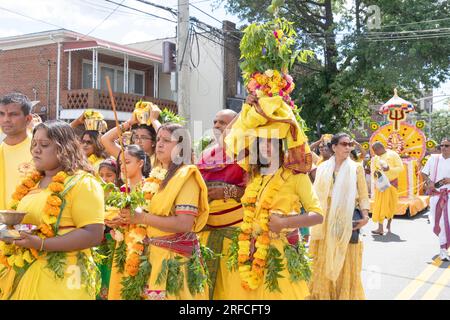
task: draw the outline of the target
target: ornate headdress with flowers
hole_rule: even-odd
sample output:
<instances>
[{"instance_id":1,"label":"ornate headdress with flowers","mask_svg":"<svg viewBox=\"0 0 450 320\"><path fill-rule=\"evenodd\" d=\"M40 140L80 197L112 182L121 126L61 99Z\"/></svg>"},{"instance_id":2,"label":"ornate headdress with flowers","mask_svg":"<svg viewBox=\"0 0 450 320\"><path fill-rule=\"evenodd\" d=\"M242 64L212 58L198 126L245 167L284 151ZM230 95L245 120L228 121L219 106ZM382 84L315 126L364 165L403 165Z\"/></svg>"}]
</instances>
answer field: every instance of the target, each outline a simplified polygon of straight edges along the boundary
<instances>
[{"instance_id":1,"label":"ornate headdress with flowers","mask_svg":"<svg viewBox=\"0 0 450 320\"><path fill-rule=\"evenodd\" d=\"M305 173L311 171L312 159L306 136L303 131L301 123L302 121L298 114L299 110L290 96L295 87L293 79L289 74L289 69L295 61L306 62L307 58L312 55L312 51L300 50L296 49L295 32L290 22L283 18L276 18L263 24L253 23L244 30L244 35L240 44L241 56L244 60L241 64L245 84L249 94L255 97L254 101L247 99L247 103L243 104L242 111L225 140L227 147L227 152L239 155L249 147L257 137L282 139L286 140L286 151L284 166L292 169L296 172Z\"/></svg>"}]
</instances>

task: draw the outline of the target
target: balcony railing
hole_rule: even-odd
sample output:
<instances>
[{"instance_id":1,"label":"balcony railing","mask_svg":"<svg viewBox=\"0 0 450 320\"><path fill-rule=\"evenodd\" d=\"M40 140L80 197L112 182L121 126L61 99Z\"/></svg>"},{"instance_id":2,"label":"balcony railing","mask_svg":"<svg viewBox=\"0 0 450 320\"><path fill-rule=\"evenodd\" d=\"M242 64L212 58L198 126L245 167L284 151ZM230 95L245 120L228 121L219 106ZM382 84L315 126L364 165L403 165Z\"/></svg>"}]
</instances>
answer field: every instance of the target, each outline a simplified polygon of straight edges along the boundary
<instances>
[{"instance_id":1,"label":"balcony railing","mask_svg":"<svg viewBox=\"0 0 450 320\"><path fill-rule=\"evenodd\" d=\"M109 92L95 89L78 89L74 90L68 90L62 91L61 99L61 103L64 109L88 109L86 108L97 109L112 110L112 104L108 93ZM177 112L178 108L176 102L170 100L158 99L152 97L142 96L132 94L118 93L114 93L114 97L116 105L117 111L130 112L134 110L136 104L139 100L150 101L157 105L162 109L167 108L172 111Z\"/></svg>"}]
</instances>

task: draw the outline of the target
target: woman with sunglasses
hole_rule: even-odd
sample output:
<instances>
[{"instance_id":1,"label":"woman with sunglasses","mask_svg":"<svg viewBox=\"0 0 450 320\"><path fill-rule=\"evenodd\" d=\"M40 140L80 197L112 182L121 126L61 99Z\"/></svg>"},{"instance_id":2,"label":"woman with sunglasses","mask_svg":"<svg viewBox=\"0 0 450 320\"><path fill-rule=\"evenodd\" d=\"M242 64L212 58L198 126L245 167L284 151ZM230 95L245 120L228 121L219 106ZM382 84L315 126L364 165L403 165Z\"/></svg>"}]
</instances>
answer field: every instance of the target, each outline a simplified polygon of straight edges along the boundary
<instances>
[{"instance_id":1,"label":"woman with sunglasses","mask_svg":"<svg viewBox=\"0 0 450 320\"><path fill-rule=\"evenodd\" d=\"M438 236L440 244L440 259L443 261L450 261L448 250L450 246L450 224L449 226L450 215L450 137L444 137L441 142L440 146L441 154L431 155L422 171L428 188L428 192L431 196L430 201L430 221L433 228L433 232Z\"/></svg>"},{"instance_id":2,"label":"woman with sunglasses","mask_svg":"<svg viewBox=\"0 0 450 320\"><path fill-rule=\"evenodd\" d=\"M154 127L143 124L139 124L134 112L131 118L119 126L122 133L131 129L132 131L131 144L139 145L150 158L151 166L155 166L156 157L155 153L156 141L156 132L154 128L158 128L160 124L158 120L159 113L151 113L150 121L151 121ZM116 142L119 137L118 129L115 127L110 130L101 138L101 142L105 148L107 153L114 158L119 159L120 151L120 146Z\"/></svg>"},{"instance_id":3,"label":"woman with sunglasses","mask_svg":"<svg viewBox=\"0 0 450 320\"><path fill-rule=\"evenodd\" d=\"M133 213L121 211L121 219L124 224L144 226L146 231L148 247L141 248L139 261L143 261L143 254L147 257L146 261L152 266L145 284L136 299L162 300L167 299L208 299L208 278L199 245L197 234L206 224L209 211L207 187L197 167L192 164L190 136L188 130L179 125L167 123L159 128L157 136L157 158L161 166L152 170L149 181L145 184L143 190L152 197L145 197L149 201L143 211ZM125 299L130 289L127 285L128 281L122 281L121 297ZM132 273L132 262L124 264Z\"/></svg>"},{"instance_id":4,"label":"woman with sunglasses","mask_svg":"<svg viewBox=\"0 0 450 320\"><path fill-rule=\"evenodd\" d=\"M80 142L82 149L90 164L93 166L96 176L98 176L99 166L107 157L107 154L104 147L100 141L101 137L101 132L94 130L86 130L82 133ZM74 129L84 124L84 112L82 115L70 123L70 126Z\"/></svg>"},{"instance_id":5,"label":"woman with sunglasses","mask_svg":"<svg viewBox=\"0 0 450 320\"><path fill-rule=\"evenodd\" d=\"M311 235L310 252L313 257L313 273L310 285L311 299L318 300L346 300L365 299L361 278L363 245L359 240L358 230L368 223L369 219L368 212L370 208L367 187L365 180L363 167L349 158L353 143L347 133L338 133L331 139L330 148L334 154L331 158L318 167L314 184L314 188L320 200L324 215L324 224L312 226ZM354 218L355 208L361 213L361 218Z\"/></svg>"}]
</instances>

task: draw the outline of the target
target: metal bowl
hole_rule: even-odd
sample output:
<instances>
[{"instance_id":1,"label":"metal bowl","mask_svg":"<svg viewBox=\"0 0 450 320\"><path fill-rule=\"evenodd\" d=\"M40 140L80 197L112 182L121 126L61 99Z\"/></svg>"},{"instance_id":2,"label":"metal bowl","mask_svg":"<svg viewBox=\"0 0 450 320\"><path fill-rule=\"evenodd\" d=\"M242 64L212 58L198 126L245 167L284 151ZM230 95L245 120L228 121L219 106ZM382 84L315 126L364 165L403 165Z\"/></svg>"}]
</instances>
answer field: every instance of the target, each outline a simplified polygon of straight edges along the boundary
<instances>
[{"instance_id":1,"label":"metal bowl","mask_svg":"<svg viewBox=\"0 0 450 320\"><path fill-rule=\"evenodd\" d=\"M20 212L12 210L0 210L0 223L5 224L10 226L13 225L20 224L26 214L26 212Z\"/></svg>"}]
</instances>

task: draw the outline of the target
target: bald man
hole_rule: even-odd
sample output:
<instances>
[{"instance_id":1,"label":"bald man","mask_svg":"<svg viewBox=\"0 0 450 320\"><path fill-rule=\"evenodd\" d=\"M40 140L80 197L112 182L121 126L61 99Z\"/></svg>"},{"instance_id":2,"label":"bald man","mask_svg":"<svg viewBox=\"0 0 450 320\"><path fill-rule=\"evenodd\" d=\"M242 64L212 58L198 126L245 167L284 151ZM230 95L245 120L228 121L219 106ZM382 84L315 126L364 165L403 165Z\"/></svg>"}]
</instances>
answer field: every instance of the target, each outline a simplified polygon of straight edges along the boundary
<instances>
[{"instance_id":1,"label":"bald man","mask_svg":"<svg viewBox=\"0 0 450 320\"><path fill-rule=\"evenodd\" d=\"M372 217L374 222L378 223L378 229L372 231L373 234L382 235L384 234L383 225L385 219L388 219L387 228L389 233L391 230L391 223L398 206L398 194L397 190L398 186L398 178L401 172L404 170L402 161L399 155L394 151L385 148L381 142L376 142L372 145L372 149L376 156L373 159L374 171L373 175L376 171L384 173L391 183L390 187L383 191L375 189L375 196Z\"/></svg>"},{"instance_id":2,"label":"bald man","mask_svg":"<svg viewBox=\"0 0 450 320\"><path fill-rule=\"evenodd\" d=\"M245 189L245 172L234 160L229 158L226 154L223 139L226 134L225 130L231 123L238 114L232 110L226 109L218 112L214 119L214 131L215 139L214 143L201 153L200 159L197 165L206 183L208 190L210 213L206 226L200 234L200 239L202 243L218 253L223 253L222 257L212 260L207 263L211 278L210 298L215 300L232 299L233 293L227 285L229 277L233 275L228 270L226 264L228 250L230 246L232 236L243 220L243 209L240 201Z\"/></svg>"}]
</instances>

